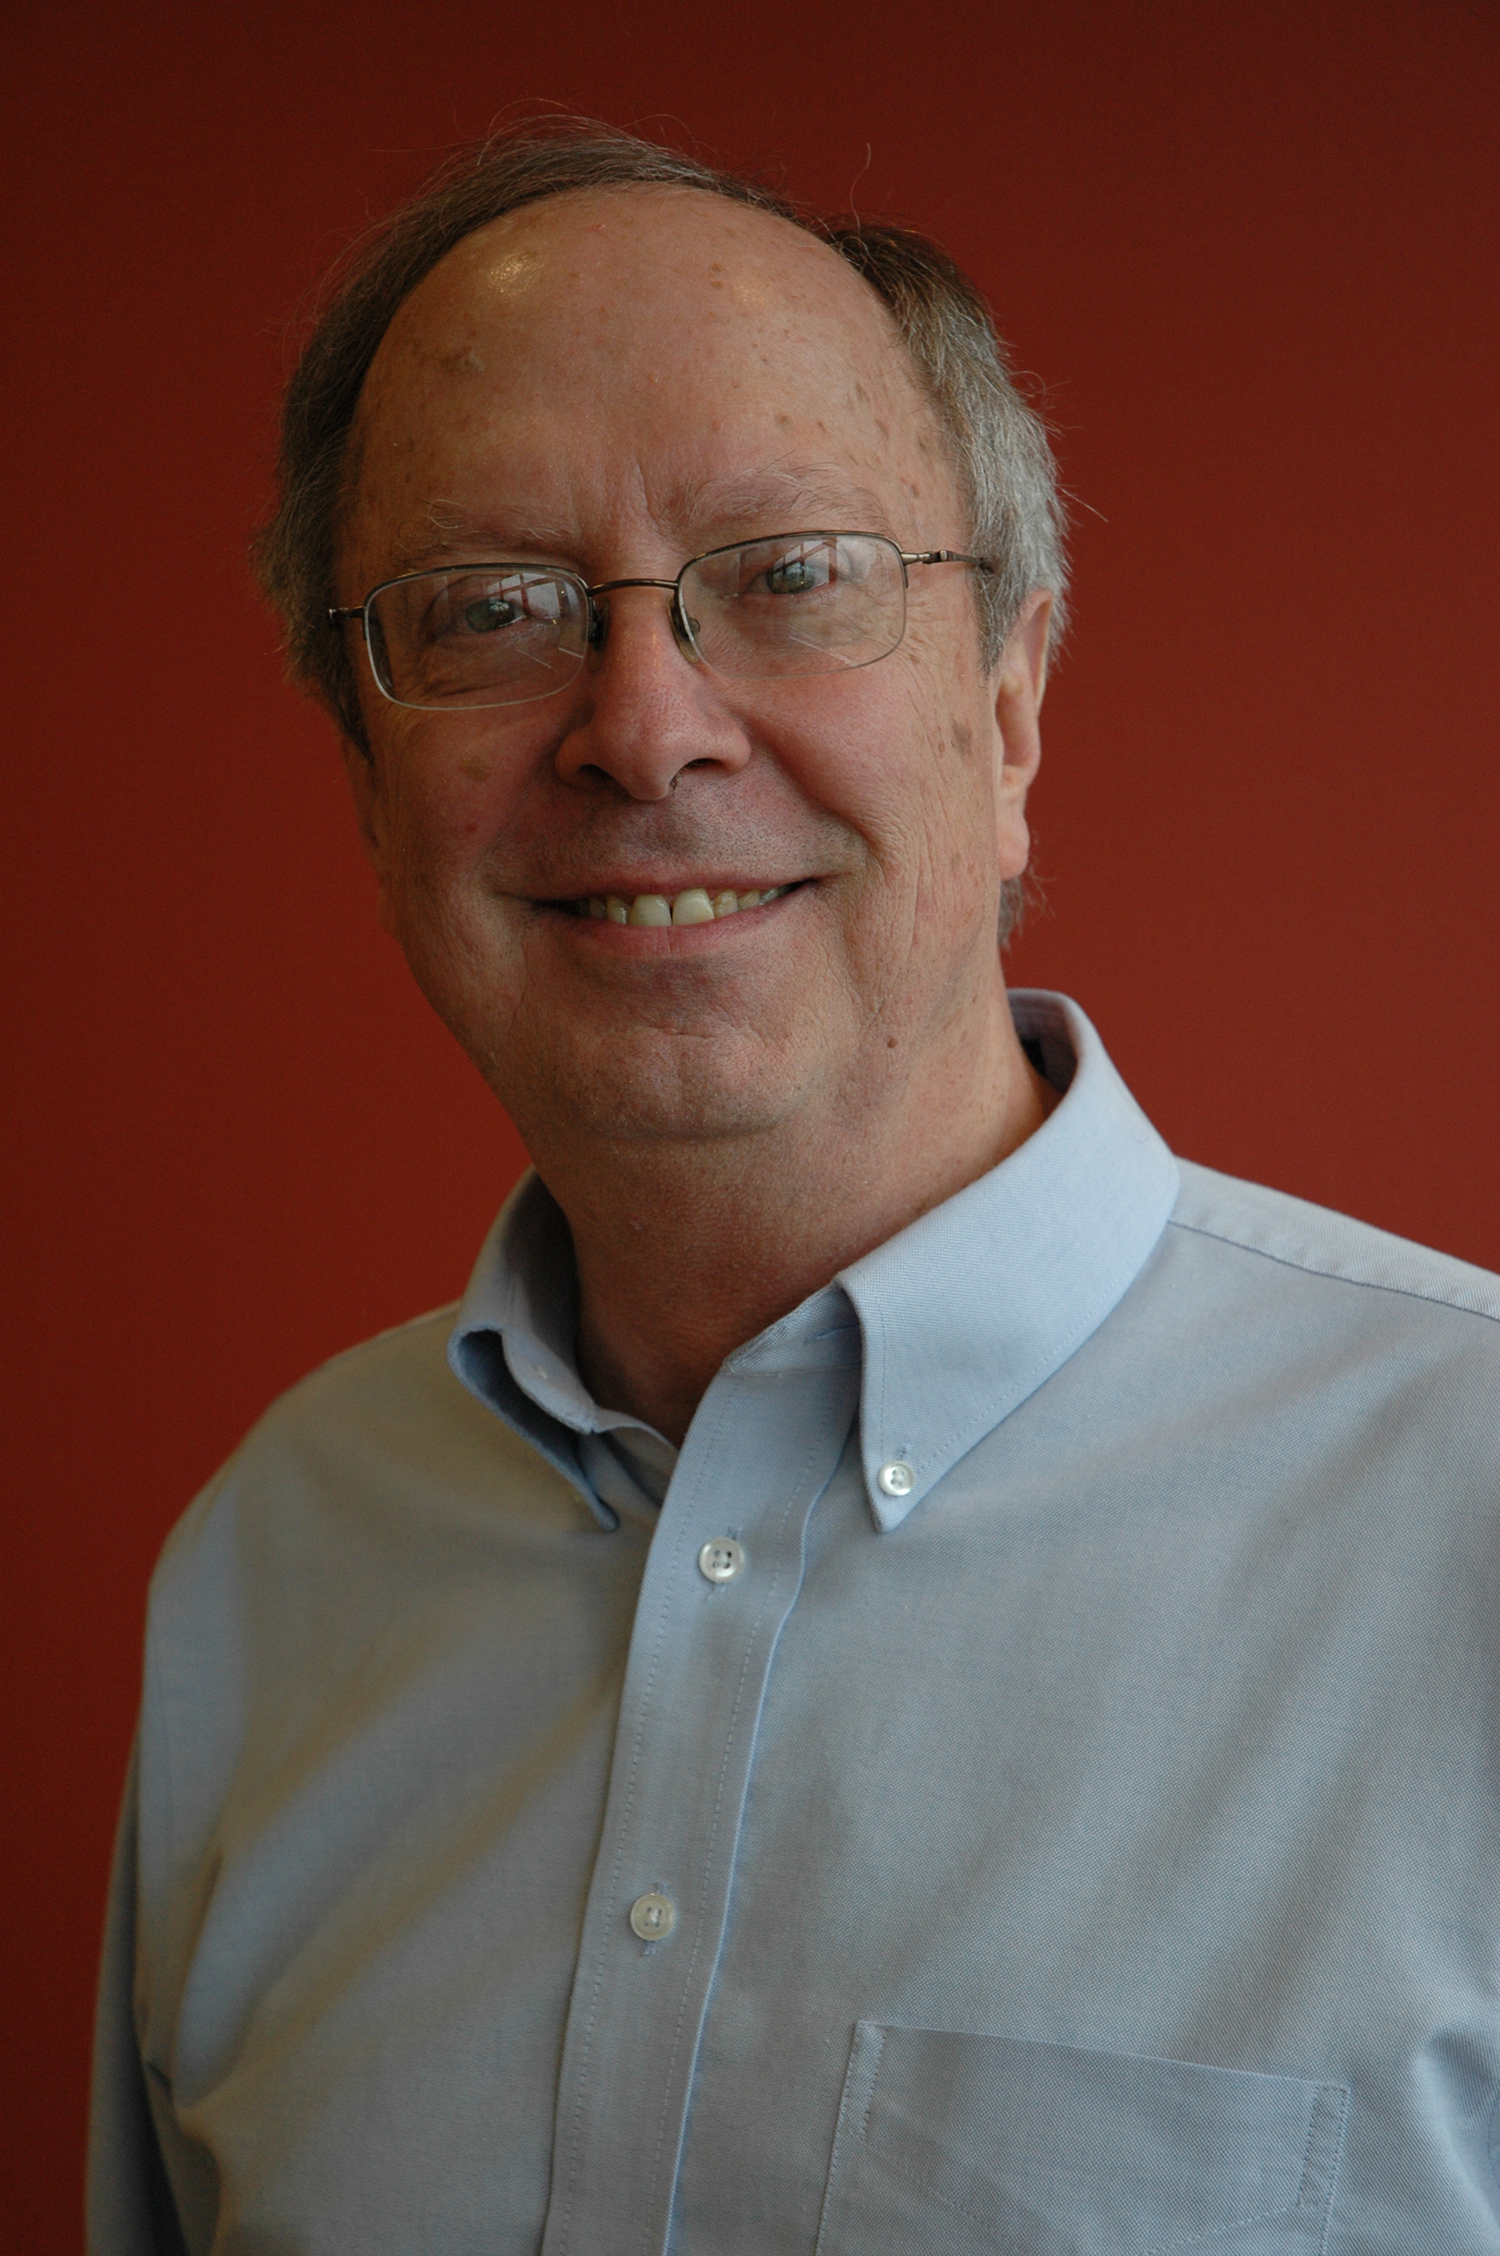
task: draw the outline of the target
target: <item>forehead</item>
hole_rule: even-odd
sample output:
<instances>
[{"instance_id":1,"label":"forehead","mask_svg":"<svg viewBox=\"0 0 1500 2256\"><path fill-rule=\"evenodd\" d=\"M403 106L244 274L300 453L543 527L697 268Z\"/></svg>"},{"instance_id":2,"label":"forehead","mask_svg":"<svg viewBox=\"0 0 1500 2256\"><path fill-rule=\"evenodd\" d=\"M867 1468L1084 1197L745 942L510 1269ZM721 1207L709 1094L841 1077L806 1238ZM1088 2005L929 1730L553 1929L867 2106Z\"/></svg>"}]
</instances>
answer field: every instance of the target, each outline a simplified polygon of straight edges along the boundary
<instances>
[{"instance_id":1,"label":"forehead","mask_svg":"<svg viewBox=\"0 0 1500 2256\"><path fill-rule=\"evenodd\" d=\"M920 508L949 484L946 447L890 315L874 292L835 251L790 223L703 191L650 187L568 192L477 229L450 252L399 307L367 377L357 421L360 499L373 483L401 513L434 505L483 463L501 464L524 482L634 483L656 512L655 486L689 488L732 470L817 463Z\"/></svg>"}]
</instances>

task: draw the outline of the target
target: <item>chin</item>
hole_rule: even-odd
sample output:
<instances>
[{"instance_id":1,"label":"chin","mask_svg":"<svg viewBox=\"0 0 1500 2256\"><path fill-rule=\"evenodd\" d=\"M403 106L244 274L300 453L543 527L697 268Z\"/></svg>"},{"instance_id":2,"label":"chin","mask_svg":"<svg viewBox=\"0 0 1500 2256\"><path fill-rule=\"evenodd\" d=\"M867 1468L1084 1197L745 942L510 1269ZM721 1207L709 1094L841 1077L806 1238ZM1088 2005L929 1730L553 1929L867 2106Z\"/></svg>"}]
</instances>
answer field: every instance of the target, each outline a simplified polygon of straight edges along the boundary
<instances>
[{"instance_id":1,"label":"chin","mask_svg":"<svg viewBox=\"0 0 1500 2256\"><path fill-rule=\"evenodd\" d=\"M760 1134L778 1127L797 1109L801 1079L783 1052L772 1073L766 1044L706 1035L657 1036L602 1043L585 1056L577 1053L549 1059L546 1074L520 1084L513 1070L485 1074L530 1147L534 1122L541 1140L584 1135L606 1143L719 1140Z\"/></svg>"}]
</instances>

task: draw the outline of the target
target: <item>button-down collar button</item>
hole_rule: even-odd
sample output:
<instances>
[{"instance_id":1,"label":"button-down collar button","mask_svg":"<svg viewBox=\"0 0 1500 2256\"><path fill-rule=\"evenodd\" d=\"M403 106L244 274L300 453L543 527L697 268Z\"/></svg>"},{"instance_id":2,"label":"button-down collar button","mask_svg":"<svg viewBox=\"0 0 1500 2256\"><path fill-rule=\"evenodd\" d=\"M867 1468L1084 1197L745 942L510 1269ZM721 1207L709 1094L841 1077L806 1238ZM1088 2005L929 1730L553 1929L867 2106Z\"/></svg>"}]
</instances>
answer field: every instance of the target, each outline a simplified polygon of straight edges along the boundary
<instances>
[{"instance_id":1,"label":"button-down collar button","mask_svg":"<svg viewBox=\"0 0 1500 2256\"><path fill-rule=\"evenodd\" d=\"M746 1564L746 1554L740 1543L728 1536L707 1541L699 1551L697 1561L700 1573L712 1584L722 1584L733 1580L740 1574Z\"/></svg>"},{"instance_id":2,"label":"button-down collar button","mask_svg":"<svg viewBox=\"0 0 1500 2256\"><path fill-rule=\"evenodd\" d=\"M908 1495L915 1485L915 1476L911 1465L899 1459L880 1466L877 1477L878 1484L882 1491L891 1497L902 1497Z\"/></svg>"},{"instance_id":3,"label":"button-down collar button","mask_svg":"<svg viewBox=\"0 0 1500 2256\"><path fill-rule=\"evenodd\" d=\"M648 1892L637 1899L630 1908L629 1917L630 1926L637 1937L646 1942L660 1941L670 1935L676 1925L677 1911L670 1899L657 1892Z\"/></svg>"}]
</instances>

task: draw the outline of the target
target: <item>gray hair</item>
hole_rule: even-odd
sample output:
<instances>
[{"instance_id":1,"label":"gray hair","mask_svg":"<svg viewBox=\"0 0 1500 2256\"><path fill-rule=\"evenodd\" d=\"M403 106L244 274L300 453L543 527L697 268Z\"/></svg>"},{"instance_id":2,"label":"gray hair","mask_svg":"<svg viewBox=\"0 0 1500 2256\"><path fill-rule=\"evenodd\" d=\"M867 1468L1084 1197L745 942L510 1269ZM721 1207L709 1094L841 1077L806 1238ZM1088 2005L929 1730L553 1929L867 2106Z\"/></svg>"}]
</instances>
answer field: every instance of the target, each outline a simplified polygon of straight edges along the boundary
<instances>
[{"instance_id":1,"label":"gray hair","mask_svg":"<svg viewBox=\"0 0 1500 2256\"><path fill-rule=\"evenodd\" d=\"M698 189L782 218L824 241L864 278L888 309L952 451L967 509L970 546L997 568L976 579L984 659L994 665L1023 603L1035 589L1052 593L1054 638L1061 631L1066 588L1065 519L1044 424L1019 390L981 294L945 253L913 231L857 220L844 224L807 211L772 189L587 119L530 120L456 155L345 262L289 383L283 411L277 508L254 543L260 583L284 622L289 674L324 704L345 736L369 751L345 635L329 624L337 540L353 472L350 437L362 384L396 310L448 251L469 234L521 206L573 190L661 184ZM1017 888L1006 922L1020 906Z\"/></svg>"}]
</instances>

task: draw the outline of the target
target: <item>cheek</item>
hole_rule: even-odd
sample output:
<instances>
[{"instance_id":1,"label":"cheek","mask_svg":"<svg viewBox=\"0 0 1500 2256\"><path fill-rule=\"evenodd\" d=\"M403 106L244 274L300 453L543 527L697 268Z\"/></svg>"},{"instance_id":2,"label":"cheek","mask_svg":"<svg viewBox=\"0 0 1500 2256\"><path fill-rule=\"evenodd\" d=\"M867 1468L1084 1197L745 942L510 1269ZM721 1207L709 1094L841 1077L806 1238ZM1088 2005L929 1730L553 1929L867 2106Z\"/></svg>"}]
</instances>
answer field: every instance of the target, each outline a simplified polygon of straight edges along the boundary
<instances>
[{"instance_id":1,"label":"cheek","mask_svg":"<svg viewBox=\"0 0 1500 2256\"><path fill-rule=\"evenodd\" d=\"M429 890L433 885L461 881L482 859L490 843L505 830L507 813L504 769L495 754L478 747L458 752L452 747L413 746L392 762L386 798L393 882Z\"/></svg>"},{"instance_id":2,"label":"cheek","mask_svg":"<svg viewBox=\"0 0 1500 2256\"><path fill-rule=\"evenodd\" d=\"M477 819L460 805L454 807L429 792L403 792L393 813L391 827L393 883L402 891L424 891L461 871L465 858L465 848L477 835Z\"/></svg>"},{"instance_id":3,"label":"cheek","mask_svg":"<svg viewBox=\"0 0 1500 2256\"><path fill-rule=\"evenodd\" d=\"M971 684L925 668L915 671L907 687L905 726L901 734L899 773L892 778L892 803L898 805L902 831L921 839L925 856L935 859L953 854L967 865L977 842L993 834L993 778L987 710Z\"/></svg>"},{"instance_id":4,"label":"cheek","mask_svg":"<svg viewBox=\"0 0 1500 2256\"><path fill-rule=\"evenodd\" d=\"M930 932L940 927L957 944L970 926L980 936L992 929L1001 878L997 865L994 736L986 689L974 670L953 662L952 652L922 652L907 685L907 723L898 791L891 793L894 839L913 898L913 911L918 927Z\"/></svg>"},{"instance_id":5,"label":"cheek","mask_svg":"<svg viewBox=\"0 0 1500 2256\"><path fill-rule=\"evenodd\" d=\"M867 878L875 884L929 897L984 883L986 859L993 859L994 811L987 714L979 700L962 694L971 685L942 680L937 666L919 662L901 669L892 661L831 683L816 713L804 709L785 733L769 732L773 755L801 794L863 843Z\"/></svg>"}]
</instances>

